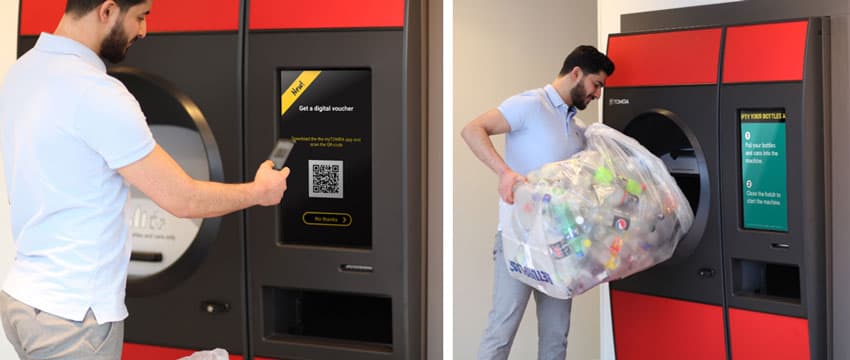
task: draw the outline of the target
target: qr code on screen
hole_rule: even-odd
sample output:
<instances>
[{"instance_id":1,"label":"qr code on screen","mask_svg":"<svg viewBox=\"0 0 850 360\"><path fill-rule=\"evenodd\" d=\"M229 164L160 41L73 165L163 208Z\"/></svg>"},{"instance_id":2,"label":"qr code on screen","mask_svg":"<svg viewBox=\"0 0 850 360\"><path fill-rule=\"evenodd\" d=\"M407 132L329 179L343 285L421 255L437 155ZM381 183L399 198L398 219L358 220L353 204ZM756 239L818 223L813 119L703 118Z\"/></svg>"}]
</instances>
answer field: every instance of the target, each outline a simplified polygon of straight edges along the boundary
<instances>
[{"instance_id":1,"label":"qr code on screen","mask_svg":"<svg viewBox=\"0 0 850 360\"><path fill-rule=\"evenodd\" d=\"M343 198L343 161L333 160L308 160L309 170L309 180L308 185L309 197L314 198Z\"/></svg>"}]
</instances>

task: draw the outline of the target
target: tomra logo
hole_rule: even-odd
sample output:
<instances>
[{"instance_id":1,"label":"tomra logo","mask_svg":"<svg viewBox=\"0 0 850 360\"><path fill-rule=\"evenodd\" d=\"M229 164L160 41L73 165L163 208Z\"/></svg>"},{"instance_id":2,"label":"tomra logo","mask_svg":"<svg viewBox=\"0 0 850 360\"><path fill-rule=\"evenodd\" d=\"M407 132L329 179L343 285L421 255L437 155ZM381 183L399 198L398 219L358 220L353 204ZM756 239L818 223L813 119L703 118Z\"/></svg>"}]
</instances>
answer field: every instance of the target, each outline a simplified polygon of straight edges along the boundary
<instances>
[{"instance_id":1,"label":"tomra logo","mask_svg":"<svg viewBox=\"0 0 850 360\"><path fill-rule=\"evenodd\" d=\"M608 102L609 106L614 105L628 105L630 102L628 98L610 98Z\"/></svg>"}]
</instances>

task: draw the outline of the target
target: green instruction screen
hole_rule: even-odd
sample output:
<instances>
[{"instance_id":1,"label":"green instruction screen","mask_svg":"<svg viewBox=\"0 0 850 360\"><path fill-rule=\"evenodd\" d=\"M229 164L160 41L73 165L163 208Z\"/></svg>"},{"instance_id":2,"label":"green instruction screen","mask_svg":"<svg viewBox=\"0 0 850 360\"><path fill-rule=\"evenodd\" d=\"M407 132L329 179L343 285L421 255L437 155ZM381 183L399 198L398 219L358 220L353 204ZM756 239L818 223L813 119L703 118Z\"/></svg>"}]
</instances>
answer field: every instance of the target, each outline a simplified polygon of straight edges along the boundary
<instances>
[{"instance_id":1,"label":"green instruction screen","mask_svg":"<svg viewBox=\"0 0 850 360\"><path fill-rule=\"evenodd\" d=\"M741 133L740 138L741 169L743 228L786 232L788 230L787 201L786 136L786 114L783 108L771 109L740 109L738 113Z\"/></svg>"}]
</instances>

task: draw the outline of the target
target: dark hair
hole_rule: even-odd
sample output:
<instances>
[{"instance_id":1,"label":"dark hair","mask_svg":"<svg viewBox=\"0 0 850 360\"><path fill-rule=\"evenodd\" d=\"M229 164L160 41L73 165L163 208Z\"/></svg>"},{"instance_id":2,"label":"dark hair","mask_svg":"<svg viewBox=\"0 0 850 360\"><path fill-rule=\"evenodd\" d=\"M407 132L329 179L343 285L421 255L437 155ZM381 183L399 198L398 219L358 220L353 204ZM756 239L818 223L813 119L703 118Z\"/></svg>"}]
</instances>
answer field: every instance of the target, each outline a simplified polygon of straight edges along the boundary
<instances>
[{"instance_id":1,"label":"dark hair","mask_svg":"<svg viewBox=\"0 0 850 360\"><path fill-rule=\"evenodd\" d=\"M65 11L66 14L72 14L78 16L84 15L102 4L105 0L67 0ZM147 0L114 0L122 12L125 11L131 7L139 4Z\"/></svg>"},{"instance_id":2,"label":"dark hair","mask_svg":"<svg viewBox=\"0 0 850 360\"><path fill-rule=\"evenodd\" d=\"M598 51L595 47L587 45L580 45L573 50L566 58L558 76L564 76L577 66L586 74L595 74L603 70L609 77L614 71L614 63L604 54Z\"/></svg>"}]
</instances>

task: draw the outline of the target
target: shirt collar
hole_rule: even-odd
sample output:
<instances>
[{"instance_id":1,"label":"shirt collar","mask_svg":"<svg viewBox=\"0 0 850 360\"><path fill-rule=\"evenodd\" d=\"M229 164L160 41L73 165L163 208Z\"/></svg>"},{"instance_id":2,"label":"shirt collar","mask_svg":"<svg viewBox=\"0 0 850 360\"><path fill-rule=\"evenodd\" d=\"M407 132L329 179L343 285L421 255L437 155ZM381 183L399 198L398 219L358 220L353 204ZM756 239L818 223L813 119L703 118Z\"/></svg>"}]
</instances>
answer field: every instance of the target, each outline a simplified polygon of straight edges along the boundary
<instances>
[{"instance_id":1,"label":"shirt collar","mask_svg":"<svg viewBox=\"0 0 850 360\"><path fill-rule=\"evenodd\" d=\"M35 46L36 50L52 53L74 55L78 57L86 63L102 71L106 72L106 67L102 59L89 48L82 44L74 40L65 37L42 32L39 37Z\"/></svg>"},{"instance_id":2,"label":"shirt collar","mask_svg":"<svg viewBox=\"0 0 850 360\"><path fill-rule=\"evenodd\" d=\"M576 114L578 110L575 106L570 106L565 103L563 99L557 91L551 84L547 84L544 88L548 98L552 105L556 108L565 108L566 110L568 120L572 119Z\"/></svg>"}]
</instances>

